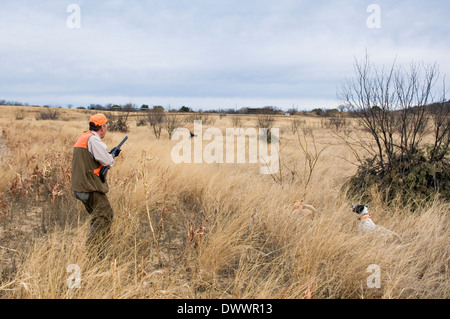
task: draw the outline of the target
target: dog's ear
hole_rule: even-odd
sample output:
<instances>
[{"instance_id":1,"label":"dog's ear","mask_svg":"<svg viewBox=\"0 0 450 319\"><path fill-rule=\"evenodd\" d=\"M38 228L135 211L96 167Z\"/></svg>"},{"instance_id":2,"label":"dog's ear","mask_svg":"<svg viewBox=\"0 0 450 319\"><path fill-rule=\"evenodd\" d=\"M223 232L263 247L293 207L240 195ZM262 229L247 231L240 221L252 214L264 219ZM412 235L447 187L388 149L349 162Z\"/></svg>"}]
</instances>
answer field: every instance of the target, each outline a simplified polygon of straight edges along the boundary
<instances>
[{"instance_id":1,"label":"dog's ear","mask_svg":"<svg viewBox=\"0 0 450 319\"><path fill-rule=\"evenodd\" d=\"M359 214L359 208L358 210L359 205L352 205L352 212Z\"/></svg>"},{"instance_id":2,"label":"dog's ear","mask_svg":"<svg viewBox=\"0 0 450 319\"><path fill-rule=\"evenodd\" d=\"M357 206L352 206L352 211L358 214L362 213L362 212L366 206L364 205L355 205Z\"/></svg>"}]
</instances>

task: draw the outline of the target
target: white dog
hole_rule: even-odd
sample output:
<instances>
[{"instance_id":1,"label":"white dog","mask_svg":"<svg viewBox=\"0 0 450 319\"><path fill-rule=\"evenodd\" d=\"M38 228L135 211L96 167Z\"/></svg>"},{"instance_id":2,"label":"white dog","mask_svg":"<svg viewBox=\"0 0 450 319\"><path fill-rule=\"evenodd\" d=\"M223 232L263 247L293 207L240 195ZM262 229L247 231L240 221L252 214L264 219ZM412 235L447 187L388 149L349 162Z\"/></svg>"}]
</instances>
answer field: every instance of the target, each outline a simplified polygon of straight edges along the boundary
<instances>
[{"instance_id":1,"label":"white dog","mask_svg":"<svg viewBox=\"0 0 450 319\"><path fill-rule=\"evenodd\" d=\"M317 211L313 206L309 205L303 203L303 200L301 200L295 202L292 210L292 213L294 213L302 217L306 217L306 218L310 219L314 218L315 213L317 213Z\"/></svg>"},{"instance_id":2,"label":"white dog","mask_svg":"<svg viewBox=\"0 0 450 319\"><path fill-rule=\"evenodd\" d=\"M359 216L360 223L358 227L359 234L365 234L369 233L373 231L377 231L385 235L390 235L395 236L401 243L403 240L399 235L394 232L387 229L382 226L375 224L370 217L368 210L369 206L363 205L352 206L352 211L358 214Z\"/></svg>"}]
</instances>

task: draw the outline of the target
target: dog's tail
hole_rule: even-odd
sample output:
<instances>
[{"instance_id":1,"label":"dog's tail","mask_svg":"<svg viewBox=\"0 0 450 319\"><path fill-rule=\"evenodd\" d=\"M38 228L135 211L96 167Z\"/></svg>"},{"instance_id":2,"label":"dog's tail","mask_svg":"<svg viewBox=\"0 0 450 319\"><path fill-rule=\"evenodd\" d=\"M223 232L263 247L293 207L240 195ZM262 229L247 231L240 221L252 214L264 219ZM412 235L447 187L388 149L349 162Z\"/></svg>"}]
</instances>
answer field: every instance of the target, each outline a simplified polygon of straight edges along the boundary
<instances>
[{"instance_id":1,"label":"dog's tail","mask_svg":"<svg viewBox=\"0 0 450 319\"><path fill-rule=\"evenodd\" d=\"M315 213L317 213L317 209L312 206L307 204L304 204L302 205L304 209L308 209Z\"/></svg>"},{"instance_id":2,"label":"dog's tail","mask_svg":"<svg viewBox=\"0 0 450 319\"><path fill-rule=\"evenodd\" d=\"M394 232L392 232L394 236L398 239L400 243L403 243L403 238L402 240L401 236Z\"/></svg>"},{"instance_id":3,"label":"dog's tail","mask_svg":"<svg viewBox=\"0 0 450 319\"><path fill-rule=\"evenodd\" d=\"M302 200L294 203L293 212L300 210L307 209L313 212L313 213L317 213L317 209L310 205L306 204L303 203L303 200Z\"/></svg>"},{"instance_id":4,"label":"dog's tail","mask_svg":"<svg viewBox=\"0 0 450 319\"><path fill-rule=\"evenodd\" d=\"M386 232L394 237L401 243L403 243L403 240L400 235L399 235L395 232L391 230L389 230L385 228L384 228Z\"/></svg>"}]
</instances>

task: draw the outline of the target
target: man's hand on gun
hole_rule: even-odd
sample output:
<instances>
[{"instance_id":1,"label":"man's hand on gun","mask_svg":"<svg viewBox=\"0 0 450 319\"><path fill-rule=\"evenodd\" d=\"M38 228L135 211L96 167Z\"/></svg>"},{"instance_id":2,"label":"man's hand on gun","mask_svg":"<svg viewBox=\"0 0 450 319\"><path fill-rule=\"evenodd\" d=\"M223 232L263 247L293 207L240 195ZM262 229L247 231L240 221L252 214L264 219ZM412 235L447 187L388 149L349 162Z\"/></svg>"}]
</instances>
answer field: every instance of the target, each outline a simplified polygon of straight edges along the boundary
<instances>
[{"instance_id":1,"label":"man's hand on gun","mask_svg":"<svg viewBox=\"0 0 450 319\"><path fill-rule=\"evenodd\" d=\"M113 157L116 157L120 154L121 150L122 149L118 149L114 148L110 153Z\"/></svg>"},{"instance_id":2,"label":"man's hand on gun","mask_svg":"<svg viewBox=\"0 0 450 319\"><path fill-rule=\"evenodd\" d=\"M113 157L117 157L120 153L121 151L121 147L125 142L128 138L127 135L118 146L114 148L109 152ZM99 176L102 182L105 183L106 181L106 175L109 169L109 167L103 167L100 172Z\"/></svg>"}]
</instances>

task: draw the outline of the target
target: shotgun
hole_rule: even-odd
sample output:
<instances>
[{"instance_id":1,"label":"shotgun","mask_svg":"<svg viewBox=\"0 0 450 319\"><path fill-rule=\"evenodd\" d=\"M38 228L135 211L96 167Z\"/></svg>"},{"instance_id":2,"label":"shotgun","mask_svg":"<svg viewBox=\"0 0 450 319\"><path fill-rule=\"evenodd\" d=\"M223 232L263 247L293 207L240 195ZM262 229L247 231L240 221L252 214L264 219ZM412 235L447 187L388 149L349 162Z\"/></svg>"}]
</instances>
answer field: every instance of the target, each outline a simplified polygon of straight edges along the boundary
<instances>
[{"instance_id":1,"label":"shotgun","mask_svg":"<svg viewBox=\"0 0 450 319\"><path fill-rule=\"evenodd\" d=\"M124 143L125 143L128 138L128 136L126 136L120 143L119 145L115 147L109 152L113 157L113 158L119 155L120 151L120 149ZM107 167L103 167L100 172L99 176L102 182L105 183L106 179L106 175L110 167L109 166Z\"/></svg>"}]
</instances>

